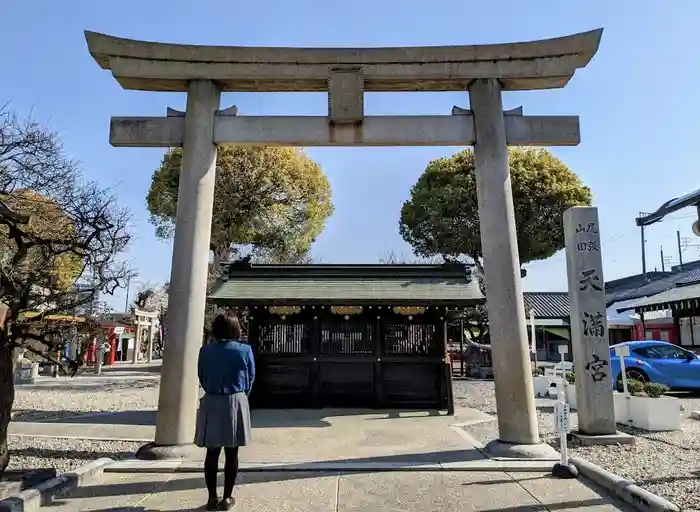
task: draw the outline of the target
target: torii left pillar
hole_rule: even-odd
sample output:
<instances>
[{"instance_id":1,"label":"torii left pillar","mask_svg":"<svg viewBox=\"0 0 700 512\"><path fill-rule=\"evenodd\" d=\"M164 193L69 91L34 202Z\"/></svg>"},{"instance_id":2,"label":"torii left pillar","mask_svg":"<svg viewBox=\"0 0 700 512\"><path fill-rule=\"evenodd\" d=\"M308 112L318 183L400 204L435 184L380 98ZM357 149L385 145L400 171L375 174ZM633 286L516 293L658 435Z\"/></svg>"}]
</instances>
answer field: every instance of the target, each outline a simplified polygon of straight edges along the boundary
<instances>
[{"instance_id":1,"label":"torii left pillar","mask_svg":"<svg viewBox=\"0 0 700 512\"><path fill-rule=\"evenodd\" d=\"M497 80L477 79L469 87L471 108L474 114L476 137L474 148L477 194L488 306L499 431L499 439L491 442L486 448L492 455L507 457L547 457L557 455L551 447L540 443L534 397L525 315L509 165L501 86Z\"/></svg>"},{"instance_id":2,"label":"torii left pillar","mask_svg":"<svg viewBox=\"0 0 700 512\"><path fill-rule=\"evenodd\" d=\"M189 83L185 119L185 128L178 196L177 210L169 294L167 321L168 342L163 358L155 442L143 447L136 456L149 459L183 456L182 452L192 446L195 427L198 395L198 380L196 360L201 343L196 342L203 337L212 214L214 196L217 149L214 143L214 121L220 102L221 91L211 80L194 80Z\"/></svg>"}]
</instances>

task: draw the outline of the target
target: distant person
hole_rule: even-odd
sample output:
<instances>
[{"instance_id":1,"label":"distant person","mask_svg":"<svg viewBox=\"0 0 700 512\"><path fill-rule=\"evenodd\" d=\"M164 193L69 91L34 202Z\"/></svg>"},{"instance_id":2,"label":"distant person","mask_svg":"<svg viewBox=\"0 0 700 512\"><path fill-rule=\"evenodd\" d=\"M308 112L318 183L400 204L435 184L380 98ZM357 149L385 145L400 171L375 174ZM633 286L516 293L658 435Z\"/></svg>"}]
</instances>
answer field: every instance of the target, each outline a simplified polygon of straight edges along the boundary
<instances>
[{"instance_id":1,"label":"distant person","mask_svg":"<svg viewBox=\"0 0 700 512\"><path fill-rule=\"evenodd\" d=\"M211 331L212 342L200 348L198 366L199 383L206 393L201 400L197 416L195 444L207 449L204 465L205 480L209 495L206 510L230 510L236 502L232 495L239 467L238 454L239 447L249 445L251 438L250 412L248 398L255 376L255 367L251 347L241 341L241 327L238 319L232 311L218 315L213 321ZM217 493L217 478L219 457L223 447L225 455L223 498L219 500Z\"/></svg>"}]
</instances>

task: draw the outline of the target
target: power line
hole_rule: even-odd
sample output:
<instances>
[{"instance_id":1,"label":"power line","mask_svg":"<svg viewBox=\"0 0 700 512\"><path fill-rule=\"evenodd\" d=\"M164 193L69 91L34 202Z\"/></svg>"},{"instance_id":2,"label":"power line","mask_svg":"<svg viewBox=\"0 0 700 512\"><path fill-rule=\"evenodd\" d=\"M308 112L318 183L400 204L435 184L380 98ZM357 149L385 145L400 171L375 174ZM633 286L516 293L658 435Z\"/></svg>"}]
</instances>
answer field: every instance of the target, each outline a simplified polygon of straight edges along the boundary
<instances>
[{"instance_id":1,"label":"power line","mask_svg":"<svg viewBox=\"0 0 700 512\"><path fill-rule=\"evenodd\" d=\"M636 232L636 227L631 230L626 232L609 238L601 242L601 245L604 246L617 242L627 237ZM566 255L565 250L544 261L536 262L539 267L552 263L556 263L560 261L560 259L565 259Z\"/></svg>"},{"instance_id":2,"label":"power line","mask_svg":"<svg viewBox=\"0 0 700 512\"><path fill-rule=\"evenodd\" d=\"M669 216L660 221L660 222L664 222L670 220L678 220L690 218L697 218L697 213L693 214L689 214L674 216Z\"/></svg>"}]
</instances>

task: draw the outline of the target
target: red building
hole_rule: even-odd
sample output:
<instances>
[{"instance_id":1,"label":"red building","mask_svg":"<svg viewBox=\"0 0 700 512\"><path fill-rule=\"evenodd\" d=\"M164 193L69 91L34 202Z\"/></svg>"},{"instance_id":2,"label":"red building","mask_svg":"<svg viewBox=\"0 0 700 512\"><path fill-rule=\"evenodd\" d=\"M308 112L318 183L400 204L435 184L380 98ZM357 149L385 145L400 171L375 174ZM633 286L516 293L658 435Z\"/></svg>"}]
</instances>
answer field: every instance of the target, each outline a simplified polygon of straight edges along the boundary
<instances>
[{"instance_id":1,"label":"red building","mask_svg":"<svg viewBox=\"0 0 700 512\"><path fill-rule=\"evenodd\" d=\"M116 320L114 321L100 321L99 326L100 333L96 338L95 342L91 344L87 352L86 358L86 362L91 363L95 363L97 348L96 344L106 339L110 348L105 360L103 364L111 365L116 362L118 352L122 352L121 345L124 335L134 335L135 327L123 321Z\"/></svg>"}]
</instances>

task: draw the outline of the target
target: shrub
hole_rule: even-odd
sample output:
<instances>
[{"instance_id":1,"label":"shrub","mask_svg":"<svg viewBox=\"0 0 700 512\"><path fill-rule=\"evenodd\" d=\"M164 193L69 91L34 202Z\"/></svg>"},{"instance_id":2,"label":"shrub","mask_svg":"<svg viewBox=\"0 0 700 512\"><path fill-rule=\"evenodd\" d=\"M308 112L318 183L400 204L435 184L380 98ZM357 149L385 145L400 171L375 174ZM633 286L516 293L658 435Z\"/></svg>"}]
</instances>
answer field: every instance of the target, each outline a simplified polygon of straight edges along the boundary
<instances>
[{"instance_id":1,"label":"shrub","mask_svg":"<svg viewBox=\"0 0 700 512\"><path fill-rule=\"evenodd\" d=\"M649 397L653 398L657 398L661 396L670 389L665 385L660 383L655 383L651 382L644 385L644 391Z\"/></svg>"},{"instance_id":2,"label":"shrub","mask_svg":"<svg viewBox=\"0 0 700 512\"><path fill-rule=\"evenodd\" d=\"M641 394L645 391L645 386L643 382L631 379L627 381L628 392L634 396Z\"/></svg>"},{"instance_id":3,"label":"shrub","mask_svg":"<svg viewBox=\"0 0 700 512\"><path fill-rule=\"evenodd\" d=\"M573 372L567 372L565 375L566 380L568 384L575 384L575 373Z\"/></svg>"}]
</instances>

